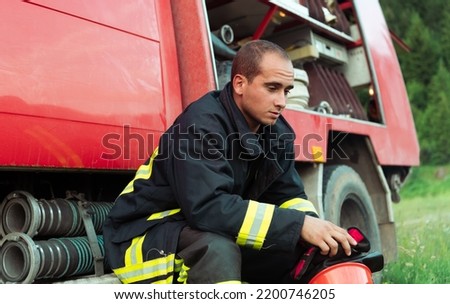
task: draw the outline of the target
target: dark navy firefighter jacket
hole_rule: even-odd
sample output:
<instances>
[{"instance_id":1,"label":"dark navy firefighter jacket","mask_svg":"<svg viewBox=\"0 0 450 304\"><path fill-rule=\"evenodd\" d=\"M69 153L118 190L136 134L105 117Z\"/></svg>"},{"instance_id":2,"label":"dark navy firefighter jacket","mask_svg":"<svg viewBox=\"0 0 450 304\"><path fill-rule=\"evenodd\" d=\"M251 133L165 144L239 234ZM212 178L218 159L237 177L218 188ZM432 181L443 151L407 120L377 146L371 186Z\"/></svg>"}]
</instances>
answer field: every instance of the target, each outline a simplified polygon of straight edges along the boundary
<instances>
[{"instance_id":1,"label":"dark navy firefighter jacket","mask_svg":"<svg viewBox=\"0 0 450 304\"><path fill-rule=\"evenodd\" d=\"M172 283L174 274L178 271L182 262L175 256L180 231L186 224L197 230L209 231L234 239L238 245L260 250L272 250L293 251L299 240L305 214L317 214L312 203L308 201L300 178L294 166L294 132L282 115L273 126L261 126L258 133L251 132L242 114L232 98L231 87L229 83L223 90L210 92L186 108L173 124L161 137L158 145L153 154L137 171L134 178L118 197L104 224L103 232L107 260L114 272L123 283L149 282L156 283Z\"/></svg>"}]
</instances>

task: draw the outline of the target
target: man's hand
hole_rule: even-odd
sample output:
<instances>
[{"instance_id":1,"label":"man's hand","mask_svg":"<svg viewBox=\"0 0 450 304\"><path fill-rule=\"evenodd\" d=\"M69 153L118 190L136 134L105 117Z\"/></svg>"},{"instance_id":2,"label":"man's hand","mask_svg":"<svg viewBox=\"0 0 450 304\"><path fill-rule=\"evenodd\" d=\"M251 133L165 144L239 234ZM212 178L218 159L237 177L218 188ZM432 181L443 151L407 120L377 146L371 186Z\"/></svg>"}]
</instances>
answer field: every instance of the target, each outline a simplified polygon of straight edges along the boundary
<instances>
[{"instance_id":1,"label":"man's hand","mask_svg":"<svg viewBox=\"0 0 450 304\"><path fill-rule=\"evenodd\" d=\"M340 244L344 250L345 254L349 256L351 255L351 246L354 246L358 243L350 236L346 230L328 221L306 215L301 233L301 238L310 244L318 247L321 251L321 255L328 255L331 257L336 255Z\"/></svg>"}]
</instances>

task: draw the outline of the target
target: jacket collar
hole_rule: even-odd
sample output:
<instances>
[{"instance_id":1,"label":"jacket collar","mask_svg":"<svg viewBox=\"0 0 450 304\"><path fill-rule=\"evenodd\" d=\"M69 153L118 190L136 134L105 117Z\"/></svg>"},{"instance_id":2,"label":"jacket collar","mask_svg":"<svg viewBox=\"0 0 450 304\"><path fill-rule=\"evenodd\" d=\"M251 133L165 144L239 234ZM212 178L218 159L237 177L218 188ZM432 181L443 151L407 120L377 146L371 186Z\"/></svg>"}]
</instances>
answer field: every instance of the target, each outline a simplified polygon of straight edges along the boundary
<instances>
[{"instance_id":1,"label":"jacket collar","mask_svg":"<svg viewBox=\"0 0 450 304\"><path fill-rule=\"evenodd\" d=\"M271 126L270 125L262 126L257 134L250 130L243 114L237 106L232 94L232 88L230 82L225 85L224 89L220 92L219 99L229 115L234 126L238 132L242 147L246 150L249 156L256 157L271 150L280 146L284 146L288 143L294 141L295 137L295 133L284 117L280 116L275 125ZM265 146L265 150L261 145L262 142Z\"/></svg>"},{"instance_id":2,"label":"jacket collar","mask_svg":"<svg viewBox=\"0 0 450 304\"><path fill-rule=\"evenodd\" d=\"M240 110L237 106L232 94L232 87L230 82L225 85L225 87L221 92L219 98L232 120L232 122L240 134L245 134L250 133L255 134L249 128L244 116Z\"/></svg>"}]
</instances>

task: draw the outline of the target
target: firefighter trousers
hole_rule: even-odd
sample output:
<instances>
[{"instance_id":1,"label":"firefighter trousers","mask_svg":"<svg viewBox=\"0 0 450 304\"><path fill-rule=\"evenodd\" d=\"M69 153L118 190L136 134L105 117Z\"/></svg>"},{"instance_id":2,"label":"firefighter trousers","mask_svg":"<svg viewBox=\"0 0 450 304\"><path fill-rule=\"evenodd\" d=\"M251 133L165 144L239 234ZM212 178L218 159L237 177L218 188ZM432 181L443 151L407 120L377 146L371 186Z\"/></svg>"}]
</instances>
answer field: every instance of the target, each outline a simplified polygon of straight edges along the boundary
<instances>
[{"instance_id":1,"label":"firefighter trousers","mask_svg":"<svg viewBox=\"0 0 450 304\"><path fill-rule=\"evenodd\" d=\"M178 282L194 284L229 283L239 283L243 282L248 283L266 284L285 283L298 283L292 279L290 275L303 251L299 246L294 252L276 251L268 251L263 249L259 251L240 247L231 239L214 233L201 231L193 229L187 226L182 230L178 244L177 256L183 260L183 265L178 278Z\"/></svg>"}]
</instances>

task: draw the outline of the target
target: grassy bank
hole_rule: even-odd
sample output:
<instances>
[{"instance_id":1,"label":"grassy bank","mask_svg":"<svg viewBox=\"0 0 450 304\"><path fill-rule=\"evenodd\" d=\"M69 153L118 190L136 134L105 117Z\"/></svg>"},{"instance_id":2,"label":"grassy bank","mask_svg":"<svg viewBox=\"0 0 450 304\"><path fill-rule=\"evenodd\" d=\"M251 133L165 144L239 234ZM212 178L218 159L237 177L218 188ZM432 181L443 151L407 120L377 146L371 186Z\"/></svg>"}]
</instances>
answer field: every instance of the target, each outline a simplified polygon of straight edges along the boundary
<instances>
[{"instance_id":1,"label":"grassy bank","mask_svg":"<svg viewBox=\"0 0 450 304\"><path fill-rule=\"evenodd\" d=\"M387 265L383 272L383 283L408 284L412 283L421 284L445 284L450 283L450 175L450 166L443 167L428 167L416 168L402 191L402 202L393 206L396 221L398 248L398 260Z\"/></svg>"},{"instance_id":2,"label":"grassy bank","mask_svg":"<svg viewBox=\"0 0 450 304\"><path fill-rule=\"evenodd\" d=\"M445 166L423 166L415 168L412 171L401 191L401 195L403 199L410 199L414 198L445 195L450 196L450 164Z\"/></svg>"}]
</instances>

